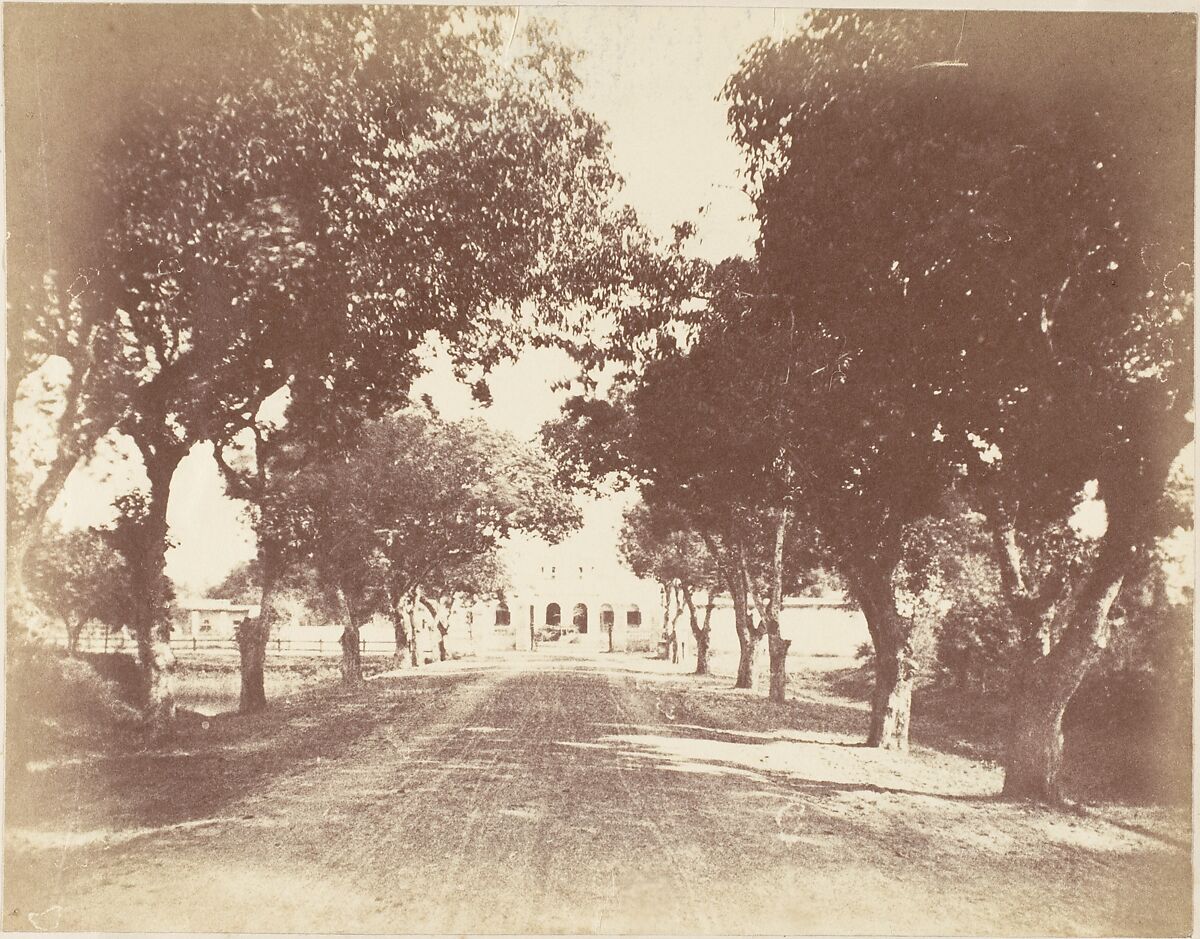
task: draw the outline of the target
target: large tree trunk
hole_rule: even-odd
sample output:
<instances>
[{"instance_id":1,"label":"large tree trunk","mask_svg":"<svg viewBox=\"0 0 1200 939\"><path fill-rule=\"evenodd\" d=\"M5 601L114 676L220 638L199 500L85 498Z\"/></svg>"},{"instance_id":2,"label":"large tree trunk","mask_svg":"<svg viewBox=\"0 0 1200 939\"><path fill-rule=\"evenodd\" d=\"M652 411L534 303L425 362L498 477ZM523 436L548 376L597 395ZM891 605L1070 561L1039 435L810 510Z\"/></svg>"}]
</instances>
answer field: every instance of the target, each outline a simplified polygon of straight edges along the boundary
<instances>
[{"instance_id":1,"label":"large tree trunk","mask_svg":"<svg viewBox=\"0 0 1200 939\"><path fill-rule=\"evenodd\" d=\"M906 643L895 644L886 641L875 648L875 685L873 691L867 745L884 749L908 750L912 696L915 667Z\"/></svg>"},{"instance_id":2,"label":"large tree trunk","mask_svg":"<svg viewBox=\"0 0 1200 939\"><path fill-rule=\"evenodd\" d=\"M663 647L662 658L669 661L671 652L671 585L668 581L660 583L663 599L663 625L662 629Z\"/></svg>"},{"instance_id":3,"label":"large tree trunk","mask_svg":"<svg viewBox=\"0 0 1200 939\"><path fill-rule=\"evenodd\" d=\"M176 712L176 686L174 675L176 660L169 643L157 635L144 642L142 635L138 637L139 663L142 669L146 686L146 717L151 726L160 732L167 730L173 722Z\"/></svg>"},{"instance_id":4,"label":"large tree trunk","mask_svg":"<svg viewBox=\"0 0 1200 939\"><path fill-rule=\"evenodd\" d=\"M884 749L908 750L913 686L916 670L910 635L910 625L896 610L889 569L869 559L861 558L844 568L844 574L863 612L873 644L875 679L871 702L871 711L867 745Z\"/></svg>"},{"instance_id":5,"label":"large tree trunk","mask_svg":"<svg viewBox=\"0 0 1200 939\"><path fill-rule=\"evenodd\" d=\"M753 689L753 667L759 639L757 632L750 628L744 628L738 627L737 632L739 643L739 659L737 673L734 687L740 689Z\"/></svg>"},{"instance_id":6,"label":"large tree trunk","mask_svg":"<svg viewBox=\"0 0 1200 939\"><path fill-rule=\"evenodd\" d=\"M351 596L344 589L339 587L337 593L346 617L346 624L339 640L342 649L341 676L344 684L354 685L362 682L363 676L361 653L361 625L365 618L360 616L355 604L351 600Z\"/></svg>"},{"instance_id":7,"label":"large tree trunk","mask_svg":"<svg viewBox=\"0 0 1200 939\"><path fill-rule=\"evenodd\" d=\"M740 689L751 689L753 685L753 668L759 640L762 634L761 628L754 625L749 607L748 588L740 577L735 580L733 601L734 605L735 627L739 644L739 663L734 687Z\"/></svg>"},{"instance_id":8,"label":"large tree trunk","mask_svg":"<svg viewBox=\"0 0 1200 939\"><path fill-rule=\"evenodd\" d=\"M402 664L406 650L410 643L409 628L405 623L406 616L400 600L390 589L388 593L389 605L389 615L392 622L395 647L393 657L397 666Z\"/></svg>"},{"instance_id":9,"label":"large tree trunk","mask_svg":"<svg viewBox=\"0 0 1200 939\"><path fill-rule=\"evenodd\" d=\"M341 671L342 682L346 684L359 684L363 679L360 638L360 627L358 623L347 623L340 638L340 642L342 650Z\"/></svg>"},{"instance_id":10,"label":"large tree trunk","mask_svg":"<svg viewBox=\"0 0 1200 939\"><path fill-rule=\"evenodd\" d=\"M264 680L266 651L271 629L270 617L264 606L258 619L246 618L238 630L237 636L240 658L240 686L239 709L240 713L251 713L264 710L267 705Z\"/></svg>"},{"instance_id":11,"label":"large tree trunk","mask_svg":"<svg viewBox=\"0 0 1200 939\"><path fill-rule=\"evenodd\" d=\"M706 675L710 674L709 660L710 632L708 627L699 630L695 633L696 643L696 652L697 658L695 672L696 675Z\"/></svg>"},{"instance_id":12,"label":"large tree trunk","mask_svg":"<svg viewBox=\"0 0 1200 939\"><path fill-rule=\"evenodd\" d=\"M409 610L408 614L409 628L409 639L410 661L411 666L415 668L419 666L417 606L418 606L417 592L413 591L409 598Z\"/></svg>"},{"instance_id":13,"label":"large tree trunk","mask_svg":"<svg viewBox=\"0 0 1200 939\"><path fill-rule=\"evenodd\" d=\"M421 602L433 619L435 627L438 633L438 647L439 661L445 661L449 658L445 641L450 629L450 620L454 604L453 596L448 600L444 597L439 597L436 604L426 597L421 596Z\"/></svg>"},{"instance_id":14,"label":"large tree trunk","mask_svg":"<svg viewBox=\"0 0 1200 939\"><path fill-rule=\"evenodd\" d=\"M181 445L144 446L139 442L150 484L146 513L138 529L137 558L133 565L135 596L135 628L147 692L147 718L161 728L173 721L176 706L174 672L176 661L170 649L170 614L171 588L165 573L165 556L167 548L167 513L171 481L178 465L188 449Z\"/></svg>"},{"instance_id":15,"label":"large tree trunk","mask_svg":"<svg viewBox=\"0 0 1200 939\"><path fill-rule=\"evenodd\" d=\"M393 610L393 626L395 646L394 658L397 664L401 664L407 647L408 642L406 630L403 619L403 614L398 610Z\"/></svg>"},{"instance_id":16,"label":"large tree trunk","mask_svg":"<svg viewBox=\"0 0 1200 939\"><path fill-rule=\"evenodd\" d=\"M246 618L235 632L240 658L240 683L239 712L251 713L263 710L267 707L265 692L265 659L273 622L273 597L282 564L278 559L260 549L259 562L262 579L260 599L260 613L257 619Z\"/></svg>"},{"instance_id":17,"label":"large tree trunk","mask_svg":"<svg viewBox=\"0 0 1200 939\"><path fill-rule=\"evenodd\" d=\"M711 633L711 616L714 606L714 599L710 590L707 597L703 626L699 623L695 608L693 595L691 589L685 588L684 597L688 607L691 630L696 641L696 650L697 662L694 674L705 675L709 674L709 667L708 658Z\"/></svg>"},{"instance_id":18,"label":"large tree trunk","mask_svg":"<svg viewBox=\"0 0 1200 939\"><path fill-rule=\"evenodd\" d=\"M739 643L739 663L734 688L749 689L753 687L753 664L761 629L755 627L750 612L749 582L745 563L744 550L730 530L725 531L723 546L708 530L702 530L702 536L710 553L718 567L733 604L736 632Z\"/></svg>"},{"instance_id":19,"label":"large tree trunk","mask_svg":"<svg viewBox=\"0 0 1200 939\"><path fill-rule=\"evenodd\" d=\"M1062 719L1069 699L1055 693L1055 683L1051 675L1039 675L1037 680L1028 675L1017 698L1004 760L1003 796L1016 799L1029 799L1053 803L1062 801L1063 797L1059 782L1063 753Z\"/></svg>"},{"instance_id":20,"label":"large tree trunk","mask_svg":"<svg viewBox=\"0 0 1200 939\"><path fill-rule=\"evenodd\" d=\"M1005 775L1003 794L1007 797L1057 803L1065 800L1060 781L1064 746L1062 723L1066 709L1082 681L1107 645L1109 633L1109 611L1120 590L1124 575L1122 566L1102 557L1097 570L1081 588L1078 602L1072 605L1057 642L1049 653L1029 664L1020 684L1004 761Z\"/></svg>"},{"instance_id":21,"label":"large tree trunk","mask_svg":"<svg viewBox=\"0 0 1200 939\"><path fill-rule=\"evenodd\" d=\"M1020 623L1025 660L1015 691L1005 758L1004 796L1056 803L1064 800L1060 777L1063 759L1063 717L1071 699L1109 641L1109 611L1118 594L1140 538L1145 507L1160 495L1170 466L1167 453L1155 472L1142 479L1149 491L1136 498L1127 479L1101 489L1102 494L1118 497L1104 499L1109 521L1092 569L1071 595L1063 595L1067 582L1062 576L1049 576L1039 584L1028 573L1011 511L994 494L988 505L995 555L1010 610Z\"/></svg>"},{"instance_id":22,"label":"large tree trunk","mask_svg":"<svg viewBox=\"0 0 1200 939\"><path fill-rule=\"evenodd\" d=\"M670 661L674 664L678 664L680 657L680 647L678 631L678 624L683 612L683 605L681 598L683 591L682 585L677 581L674 587L675 597L674 612L670 622L669 645Z\"/></svg>"},{"instance_id":23,"label":"large tree trunk","mask_svg":"<svg viewBox=\"0 0 1200 939\"><path fill-rule=\"evenodd\" d=\"M739 545L737 549L737 574L734 585L735 627L739 641L739 665L734 688L749 689L753 687L753 665L759 641L763 634L762 624L755 625L750 610L751 605L750 582L744 549Z\"/></svg>"},{"instance_id":24,"label":"large tree trunk","mask_svg":"<svg viewBox=\"0 0 1200 939\"><path fill-rule=\"evenodd\" d=\"M79 641L83 626L83 621L73 622L69 619L64 621L67 633L67 651L70 656L74 656L77 654Z\"/></svg>"},{"instance_id":25,"label":"large tree trunk","mask_svg":"<svg viewBox=\"0 0 1200 939\"><path fill-rule=\"evenodd\" d=\"M778 621L773 617L768 623L767 632L770 669L769 700L776 702L782 702L786 700L787 679L786 668L786 658L791 641L782 638L779 633Z\"/></svg>"},{"instance_id":26,"label":"large tree trunk","mask_svg":"<svg viewBox=\"0 0 1200 939\"><path fill-rule=\"evenodd\" d=\"M791 641L782 638L780 620L783 608L784 560L786 538L791 520L791 510L784 506L776 514L775 534L770 589L770 607L762 618L767 635L770 667L769 700L778 703L785 702L787 685L786 660Z\"/></svg>"}]
</instances>

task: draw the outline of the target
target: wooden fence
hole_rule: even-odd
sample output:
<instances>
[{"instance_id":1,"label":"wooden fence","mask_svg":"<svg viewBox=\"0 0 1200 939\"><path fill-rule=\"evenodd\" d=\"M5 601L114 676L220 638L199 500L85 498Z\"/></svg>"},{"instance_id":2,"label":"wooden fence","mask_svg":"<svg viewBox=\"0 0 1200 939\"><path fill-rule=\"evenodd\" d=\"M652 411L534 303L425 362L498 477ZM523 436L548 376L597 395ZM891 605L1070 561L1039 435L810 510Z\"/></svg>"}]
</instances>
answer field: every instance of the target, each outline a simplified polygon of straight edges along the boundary
<instances>
[{"instance_id":1,"label":"wooden fence","mask_svg":"<svg viewBox=\"0 0 1200 939\"><path fill-rule=\"evenodd\" d=\"M312 656L341 656L341 647L338 639L305 639L276 638L268 641L268 653ZM236 641L231 637L189 636L171 639L171 649L177 655L211 653L237 655L238 649ZM125 651L136 654L136 641L124 640L119 636L106 633L102 635L87 635L80 638L78 646L80 652L108 652ZM360 650L362 654L390 655L396 652L395 642L391 640L375 640L360 638ZM65 645L65 637L58 637L58 644Z\"/></svg>"}]
</instances>

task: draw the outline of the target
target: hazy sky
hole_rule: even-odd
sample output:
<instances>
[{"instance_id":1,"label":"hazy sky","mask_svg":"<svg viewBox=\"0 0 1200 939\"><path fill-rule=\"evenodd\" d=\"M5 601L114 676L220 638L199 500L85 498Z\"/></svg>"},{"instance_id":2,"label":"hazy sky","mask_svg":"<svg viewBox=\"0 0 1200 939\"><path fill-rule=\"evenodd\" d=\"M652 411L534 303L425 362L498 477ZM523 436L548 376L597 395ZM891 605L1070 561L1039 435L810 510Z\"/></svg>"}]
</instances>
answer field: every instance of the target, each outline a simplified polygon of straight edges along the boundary
<instances>
[{"instance_id":1,"label":"hazy sky","mask_svg":"<svg viewBox=\"0 0 1200 939\"><path fill-rule=\"evenodd\" d=\"M520 9L520 29L535 15L555 20L564 39L587 54L578 68L583 82L582 103L610 127L614 163L625 180L625 197L654 232L667 236L673 223L689 218L699 226L694 251L711 260L750 251L756 229L745 217L751 208L738 183L739 155L728 138L723 105L715 99L747 45L790 24L797 12L761 9L562 7ZM254 556L253 535L241 517L241 505L225 497L208 445L197 446L176 472L168 514L171 537L177 545L168 554L168 572L184 591L201 591L220 580L233 565ZM490 381L495 404L481 410L450 375L443 356L433 355L430 374L418 382L414 394L428 393L447 418L478 412L496 426L528 439L557 411L563 394L550 391L553 381L573 374L565 354L553 350L537 350L497 369ZM103 445L90 466L74 474L54 515L63 522L79 525L105 524L111 517L111 500L142 481L139 461L129 447L122 461L119 443ZM566 545L572 554L592 553L600 576L615 566L615 535L625 497L588 508L586 527ZM508 552L510 566L520 568L520 551Z\"/></svg>"}]
</instances>

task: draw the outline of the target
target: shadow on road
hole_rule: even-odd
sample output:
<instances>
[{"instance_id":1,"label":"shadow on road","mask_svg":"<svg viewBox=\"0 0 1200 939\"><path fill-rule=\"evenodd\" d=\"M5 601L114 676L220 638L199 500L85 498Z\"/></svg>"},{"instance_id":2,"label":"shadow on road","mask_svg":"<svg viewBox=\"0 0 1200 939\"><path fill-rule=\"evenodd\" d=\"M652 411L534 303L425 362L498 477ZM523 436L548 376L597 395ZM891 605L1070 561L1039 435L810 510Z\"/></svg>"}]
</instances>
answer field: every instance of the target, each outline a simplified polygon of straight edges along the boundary
<instances>
[{"instance_id":1,"label":"shadow on road","mask_svg":"<svg viewBox=\"0 0 1200 939\"><path fill-rule=\"evenodd\" d=\"M11 827L52 822L77 828L101 827L114 832L166 828L220 815L226 805L275 778L299 772L313 762L339 760L383 721L412 721L460 685L466 676L430 672L419 682L367 683L353 690L330 685L305 691L252 716L231 712L204 719L199 715L183 715L170 738L151 748L71 755L28 768L10 763L6 768L6 822Z\"/></svg>"},{"instance_id":2,"label":"shadow on road","mask_svg":"<svg viewBox=\"0 0 1200 939\"><path fill-rule=\"evenodd\" d=\"M603 733L591 741L562 741L560 745L612 751L618 758L650 761L659 770L717 775L730 774L759 781L772 787L857 789L966 800L990 800L999 794L1002 777L997 769L954 756L934 752L904 753L867 748L841 734L780 731L769 733L737 732L688 724L623 727L605 723L604 730L615 727L622 732Z\"/></svg>"},{"instance_id":3,"label":"shadow on road","mask_svg":"<svg viewBox=\"0 0 1200 939\"><path fill-rule=\"evenodd\" d=\"M979 932L983 924L1026 933L1149 934L1173 931L1178 920L1156 912L1177 910L1190 882L1186 853L1109 822L996 801L999 771L985 763L929 749L900 754L860 746L867 716L855 703L821 698L819 687L799 679L784 706L727 687L725 680L656 673L654 663L537 653L448 663L379 678L354 689L318 688L262 715L190 724L163 750L93 759L23 774L20 811L9 793L6 892L10 928L56 903L65 909L62 929L180 930L197 923L218 931L281 931L281 903L295 930L445 933L730 933L750 921L771 932L860 933L881 921L921 934ZM1127 904L1119 888L1139 878L1159 893ZM1049 881L1060 893L1050 910L1029 902Z\"/></svg>"}]
</instances>

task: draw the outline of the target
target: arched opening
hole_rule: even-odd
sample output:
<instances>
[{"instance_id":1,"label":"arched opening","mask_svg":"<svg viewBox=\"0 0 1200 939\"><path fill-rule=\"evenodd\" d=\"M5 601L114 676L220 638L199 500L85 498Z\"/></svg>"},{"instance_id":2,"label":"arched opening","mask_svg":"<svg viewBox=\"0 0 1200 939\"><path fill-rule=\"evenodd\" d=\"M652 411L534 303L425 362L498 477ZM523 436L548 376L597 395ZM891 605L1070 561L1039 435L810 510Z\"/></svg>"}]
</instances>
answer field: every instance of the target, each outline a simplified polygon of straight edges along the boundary
<instances>
[{"instance_id":1,"label":"arched opening","mask_svg":"<svg viewBox=\"0 0 1200 939\"><path fill-rule=\"evenodd\" d=\"M558 627L561 622L561 611L560 606L556 603L551 603L546 607L545 622L546 626Z\"/></svg>"},{"instance_id":2,"label":"arched opening","mask_svg":"<svg viewBox=\"0 0 1200 939\"><path fill-rule=\"evenodd\" d=\"M640 627L642 624L642 618L640 608L635 604L631 604L626 615L627 627Z\"/></svg>"},{"instance_id":3,"label":"arched opening","mask_svg":"<svg viewBox=\"0 0 1200 939\"><path fill-rule=\"evenodd\" d=\"M583 634L588 632L588 611L586 605L579 603L573 607L572 623L574 627L579 633Z\"/></svg>"},{"instance_id":4,"label":"arched opening","mask_svg":"<svg viewBox=\"0 0 1200 939\"><path fill-rule=\"evenodd\" d=\"M507 627L511 625L511 613L505 601L501 600L497 606L495 613L495 625L499 627Z\"/></svg>"},{"instance_id":5,"label":"arched opening","mask_svg":"<svg viewBox=\"0 0 1200 939\"><path fill-rule=\"evenodd\" d=\"M615 616L613 608L610 604L605 603L601 606L600 615L601 626L610 631L615 623Z\"/></svg>"}]
</instances>

